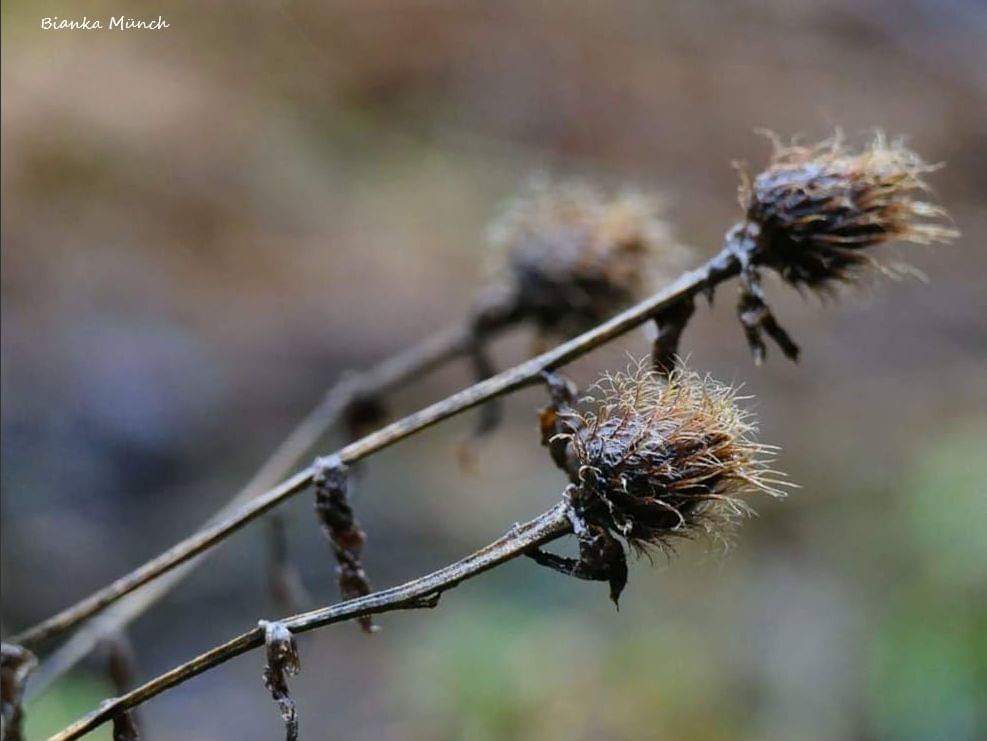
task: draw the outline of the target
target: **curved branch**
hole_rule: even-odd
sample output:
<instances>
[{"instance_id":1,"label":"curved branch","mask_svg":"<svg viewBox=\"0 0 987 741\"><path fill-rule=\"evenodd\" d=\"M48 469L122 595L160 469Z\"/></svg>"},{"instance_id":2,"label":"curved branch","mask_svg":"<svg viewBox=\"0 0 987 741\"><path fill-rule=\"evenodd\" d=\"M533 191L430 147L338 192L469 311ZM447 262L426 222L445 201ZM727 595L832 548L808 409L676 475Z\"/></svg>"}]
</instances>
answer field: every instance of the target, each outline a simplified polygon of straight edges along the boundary
<instances>
[{"instance_id":1,"label":"curved branch","mask_svg":"<svg viewBox=\"0 0 987 741\"><path fill-rule=\"evenodd\" d=\"M387 393L412 379L428 373L449 361L469 353L475 340L469 322L437 334L381 363L357 377L352 375L336 383L271 454L241 490L203 526L207 527L228 518L247 502L271 488L290 471L302 455L316 444L324 433L344 417L350 404L362 395ZM29 699L40 695L55 681L95 649L103 639L119 632L162 598L196 568L203 559L199 556L172 570L138 592L131 594L96 621L85 626L43 663L28 687L27 694ZM63 611L61 620L52 619L19 634L33 645L57 636L78 624L77 614Z\"/></svg>"},{"instance_id":2,"label":"curved branch","mask_svg":"<svg viewBox=\"0 0 987 741\"><path fill-rule=\"evenodd\" d=\"M720 283L739 274L741 264L733 251L725 249L697 269L686 273L662 290L602 324L528 361L478 383L351 443L335 453L343 464L351 464L449 418L491 400L539 382L542 373L560 368L596 348L630 331L679 302L688 301L701 291L710 292ZM52 617L10 639L18 643L33 645L62 632L105 609L131 592L206 551L276 506L309 486L316 471L311 465L249 501L227 517L197 532L133 571Z\"/></svg>"},{"instance_id":3,"label":"curved branch","mask_svg":"<svg viewBox=\"0 0 987 741\"><path fill-rule=\"evenodd\" d=\"M523 525L517 525L499 539L459 561L432 573L396 587L277 621L295 634L301 633L342 621L398 610L435 607L441 594L463 582L523 554L531 549L555 540L571 532L567 504L559 503L553 508ZM99 708L51 737L48 741L67 741L80 737L113 718L182 683L241 654L264 645L264 630L257 627L232 639L157 677L123 696L104 702Z\"/></svg>"}]
</instances>

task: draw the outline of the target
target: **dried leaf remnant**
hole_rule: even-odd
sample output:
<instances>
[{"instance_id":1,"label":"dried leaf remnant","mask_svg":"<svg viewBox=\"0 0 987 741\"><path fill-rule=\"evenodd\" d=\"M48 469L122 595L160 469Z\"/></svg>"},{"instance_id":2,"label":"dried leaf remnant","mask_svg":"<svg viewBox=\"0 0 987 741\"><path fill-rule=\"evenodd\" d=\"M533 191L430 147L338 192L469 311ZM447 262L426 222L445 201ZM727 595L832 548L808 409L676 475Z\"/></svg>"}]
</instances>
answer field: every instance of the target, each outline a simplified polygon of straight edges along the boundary
<instances>
[{"instance_id":1,"label":"dried leaf remnant","mask_svg":"<svg viewBox=\"0 0 987 741\"><path fill-rule=\"evenodd\" d=\"M300 670L300 661L294 637L289 629L281 622L258 621L258 625L264 632L267 661L263 674L264 683L278 708L285 725L286 733L286 741L297 741L299 729L297 711L294 701L291 697L287 682L287 677L297 675Z\"/></svg>"},{"instance_id":2,"label":"dried leaf remnant","mask_svg":"<svg viewBox=\"0 0 987 741\"><path fill-rule=\"evenodd\" d=\"M362 565L361 556L366 539L366 535L356 522L355 515L348 499L348 469L336 457L318 458L315 465L317 472L313 479L316 495L315 512L332 547L337 561L336 571L340 592L345 600L370 594L371 588ZM363 630L369 634L378 630L369 615L357 618Z\"/></svg>"}]
</instances>

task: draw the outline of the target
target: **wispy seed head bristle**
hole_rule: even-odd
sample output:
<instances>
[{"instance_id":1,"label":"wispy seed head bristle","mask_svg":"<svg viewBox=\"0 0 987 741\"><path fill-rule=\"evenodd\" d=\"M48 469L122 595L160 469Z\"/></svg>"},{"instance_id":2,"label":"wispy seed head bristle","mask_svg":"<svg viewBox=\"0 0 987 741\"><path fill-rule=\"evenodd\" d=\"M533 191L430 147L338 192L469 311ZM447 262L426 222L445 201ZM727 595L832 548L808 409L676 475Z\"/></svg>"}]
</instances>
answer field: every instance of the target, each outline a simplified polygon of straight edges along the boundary
<instances>
[{"instance_id":1,"label":"wispy seed head bristle","mask_svg":"<svg viewBox=\"0 0 987 741\"><path fill-rule=\"evenodd\" d=\"M599 521L637 547L666 546L670 538L705 535L724 540L734 522L751 511L743 498L755 492L781 495L769 466L772 449L755 441L756 426L751 415L740 408L733 388L680 367L664 380L642 366L629 372L607 376L595 386L595 410L582 414L569 439L576 470L576 504L588 519Z\"/></svg>"},{"instance_id":2,"label":"wispy seed head bristle","mask_svg":"<svg viewBox=\"0 0 987 741\"><path fill-rule=\"evenodd\" d=\"M882 134L876 134L870 144L857 151L847 148L839 135L814 146L785 145L775 138L773 155L768 168L752 179L744 176L739 190L748 225L754 225L759 248L758 261L777 270L785 280L795 285L823 289L858 278L866 267L876 265L865 249L891 240L925 244L949 241L959 234L945 223L946 211L922 199L928 188L922 177L936 169L898 141L889 142Z\"/></svg>"}]
</instances>

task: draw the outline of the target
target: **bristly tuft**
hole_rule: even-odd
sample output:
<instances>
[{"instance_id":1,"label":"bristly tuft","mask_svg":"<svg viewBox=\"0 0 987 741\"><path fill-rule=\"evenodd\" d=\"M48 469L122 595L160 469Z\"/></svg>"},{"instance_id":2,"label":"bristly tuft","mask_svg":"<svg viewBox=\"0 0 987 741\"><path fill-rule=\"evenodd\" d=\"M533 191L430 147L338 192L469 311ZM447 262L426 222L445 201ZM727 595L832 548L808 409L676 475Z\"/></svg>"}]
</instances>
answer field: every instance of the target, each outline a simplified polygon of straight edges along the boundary
<instances>
[{"instance_id":1,"label":"bristly tuft","mask_svg":"<svg viewBox=\"0 0 987 741\"><path fill-rule=\"evenodd\" d=\"M898 240L921 244L944 243L956 237L958 232L944 224L945 210L920 198L928 189L922 177L938 167L928 164L899 141L888 142L879 132L868 146L856 152L845 147L840 135L814 146L785 145L774 138L774 151L769 167L752 180L744 174L740 189L740 202L746 213L748 235L757 243L756 262L774 268L789 284L820 290L857 279L867 267L877 265L864 249L889 241Z\"/></svg>"},{"instance_id":2,"label":"bristly tuft","mask_svg":"<svg viewBox=\"0 0 987 741\"><path fill-rule=\"evenodd\" d=\"M738 407L738 394L728 386L679 367L664 380L642 366L630 372L607 376L595 386L597 410L579 415L570 434L561 434L570 444L573 507L588 521L605 526L639 550L652 546L667 548L671 538L705 536L725 542L736 521L751 512L743 497L758 492L781 496L779 475L768 467L774 448L754 441L756 426L750 414Z\"/></svg>"},{"instance_id":3,"label":"bristly tuft","mask_svg":"<svg viewBox=\"0 0 987 741\"><path fill-rule=\"evenodd\" d=\"M543 333L575 334L599 323L634 301L660 274L681 267L688 252L673 241L669 226L659 218L658 199L630 191L609 195L580 182L553 183L540 178L512 202L490 229L490 241L498 254L498 262L506 266L506 276L521 313L535 322Z\"/></svg>"}]
</instances>

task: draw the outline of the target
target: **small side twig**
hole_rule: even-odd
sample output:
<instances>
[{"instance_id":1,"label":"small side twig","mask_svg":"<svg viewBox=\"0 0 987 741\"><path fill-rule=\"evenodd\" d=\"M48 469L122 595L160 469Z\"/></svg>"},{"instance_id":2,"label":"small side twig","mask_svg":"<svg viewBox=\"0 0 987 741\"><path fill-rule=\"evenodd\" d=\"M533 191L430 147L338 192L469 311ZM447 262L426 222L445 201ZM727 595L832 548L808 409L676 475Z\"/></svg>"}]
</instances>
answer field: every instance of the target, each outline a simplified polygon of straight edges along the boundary
<instances>
[{"instance_id":1,"label":"small side twig","mask_svg":"<svg viewBox=\"0 0 987 741\"><path fill-rule=\"evenodd\" d=\"M123 694L131 688L136 675L136 661L133 647L125 634L118 634L106 640L107 651L106 662L107 674L116 693Z\"/></svg>"},{"instance_id":2,"label":"small side twig","mask_svg":"<svg viewBox=\"0 0 987 741\"><path fill-rule=\"evenodd\" d=\"M517 323L524 319L525 313L516 292L502 289L492 289L481 295L474 306L469 323L472 340L469 355L472 363L475 382L481 382L496 374L496 367L489 353L488 346L491 338L502 329ZM480 408L480 414L474 434L475 439L484 437L498 427L502 416L501 406L497 400L492 400ZM470 443L466 443L467 448L460 452L464 457L468 457L468 447Z\"/></svg>"},{"instance_id":3,"label":"small side twig","mask_svg":"<svg viewBox=\"0 0 987 741\"><path fill-rule=\"evenodd\" d=\"M113 741L138 741L140 737L139 728L134 718L134 714L129 711L122 711L113 716L112 721L112 735Z\"/></svg>"},{"instance_id":4,"label":"small side twig","mask_svg":"<svg viewBox=\"0 0 987 741\"><path fill-rule=\"evenodd\" d=\"M136 659L132 645L125 634L119 633L106 640L107 648L106 670L116 695L123 695L133 687L136 674ZM137 741L140 736L140 724L136 710L121 711L113 717L113 741Z\"/></svg>"},{"instance_id":5,"label":"small side twig","mask_svg":"<svg viewBox=\"0 0 987 741\"><path fill-rule=\"evenodd\" d=\"M270 516L267 524L268 552L268 589L279 612L286 613L296 612L311 604L311 598L301 578L299 571L289 557L285 519L278 512Z\"/></svg>"},{"instance_id":6,"label":"small side twig","mask_svg":"<svg viewBox=\"0 0 987 741\"><path fill-rule=\"evenodd\" d=\"M657 331L652 350L652 365L656 372L666 375L672 371L675 365L681 336L695 311L695 304L693 298L689 298L671 306L656 316L654 320Z\"/></svg>"}]
</instances>

